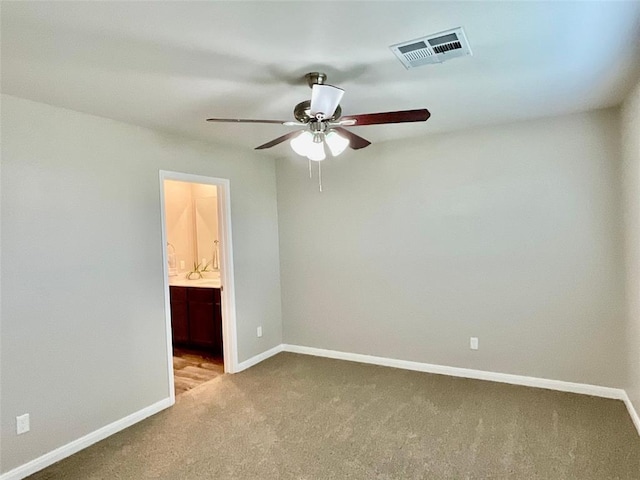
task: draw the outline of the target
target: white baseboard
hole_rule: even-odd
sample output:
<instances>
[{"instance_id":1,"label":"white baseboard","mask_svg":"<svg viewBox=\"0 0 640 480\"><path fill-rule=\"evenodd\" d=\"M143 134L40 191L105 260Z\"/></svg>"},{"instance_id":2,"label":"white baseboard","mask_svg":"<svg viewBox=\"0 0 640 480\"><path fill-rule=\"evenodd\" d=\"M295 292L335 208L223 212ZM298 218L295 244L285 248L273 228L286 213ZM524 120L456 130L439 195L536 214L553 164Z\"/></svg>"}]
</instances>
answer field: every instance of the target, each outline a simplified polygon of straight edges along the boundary
<instances>
[{"instance_id":1,"label":"white baseboard","mask_svg":"<svg viewBox=\"0 0 640 480\"><path fill-rule=\"evenodd\" d=\"M640 436L640 416L636 410L633 404L628 396L625 391L624 401L630 416L637 431Z\"/></svg>"},{"instance_id":2,"label":"white baseboard","mask_svg":"<svg viewBox=\"0 0 640 480\"><path fill-rule=\"evenodd\" d=\"M83 449L155 414L173 405L175 401L171 398L167 398L158 402L90 433L82 437L43 455L27 463L5 473L0 476L0 480L20 480L57 462Z\"/></svg>"},{"instance_id":3,"label":"white baseboard","mask_svg":"<svg viewBox=\"0 0 640 480\"><path fill-rule=\"evenodd\" d=\"M283 345L281 344L246 360L238 364L235 373L237 373L247 369L283 351Z\"/></svg>"},{"instance_id":4,"label":"white baseboard","mask_svg":"<svg viewBox=\"0 0 640 480\"><path fill-rule=\"evenodd\" d=\"M482 380L568 392L622 400L626 398L626 392L622 389L554 380L510 374L439 365L358 354L301 346L284 344L283 351L351 361L416 371Z\"/></svg>"}]
</instances>

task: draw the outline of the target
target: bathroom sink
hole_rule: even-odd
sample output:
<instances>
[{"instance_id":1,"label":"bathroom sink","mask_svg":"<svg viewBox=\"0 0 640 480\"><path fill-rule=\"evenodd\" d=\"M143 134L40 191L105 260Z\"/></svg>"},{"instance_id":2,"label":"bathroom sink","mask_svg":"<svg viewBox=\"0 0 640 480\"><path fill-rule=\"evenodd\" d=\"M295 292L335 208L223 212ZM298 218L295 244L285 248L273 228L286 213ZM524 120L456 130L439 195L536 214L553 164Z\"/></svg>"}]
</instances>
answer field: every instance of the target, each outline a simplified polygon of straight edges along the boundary
<instances>
[{"instance_id":1,"label":"bathroom sink","mask_svg":"<svg viewBox=\"0 0 640 480\"><path fill-rule=\"evenodd\" d=\"M205 278L201 279L193 280L187 280L187 282L192 283L193 283L198 286L209 286L219 288L220 286L220 279L216 279L212 278L211 279Z\"/></svg>"},{"instance_id":2,"label":"bathroom sink","mask_svg":"<svg viewBox=\"0 0 640 480\"><path fill-rule=\"evenodd\" d=\"M190 280L183 277L181 278L170 278L169 283L172 286L195 287L199 287L203 288L207 287L212 288L220 288L221 282L219 278L208 278L196 279Z\"/></svg>"}]
</instances>

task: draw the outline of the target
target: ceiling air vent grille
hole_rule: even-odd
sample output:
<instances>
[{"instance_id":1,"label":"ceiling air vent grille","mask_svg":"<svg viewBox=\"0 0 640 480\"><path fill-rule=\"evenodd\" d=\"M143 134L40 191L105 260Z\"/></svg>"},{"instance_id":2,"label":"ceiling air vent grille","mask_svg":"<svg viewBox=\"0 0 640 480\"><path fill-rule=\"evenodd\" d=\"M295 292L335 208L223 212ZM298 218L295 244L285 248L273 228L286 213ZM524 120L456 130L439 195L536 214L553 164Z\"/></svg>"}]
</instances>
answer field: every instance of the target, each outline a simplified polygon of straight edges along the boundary
<instances>
[{"instance_id":1,"label":"ceiling air vent grille","mask_svg":"<svg viewBox=\"0 0 640 480\"><path fill-rule=\"evenodd\" d=\"M407 69L429 64L441 63L449 59L468 55L472 55L472 53L462 27L461 27L391 46L390 48Z\"/></svg>"}]
</instances>

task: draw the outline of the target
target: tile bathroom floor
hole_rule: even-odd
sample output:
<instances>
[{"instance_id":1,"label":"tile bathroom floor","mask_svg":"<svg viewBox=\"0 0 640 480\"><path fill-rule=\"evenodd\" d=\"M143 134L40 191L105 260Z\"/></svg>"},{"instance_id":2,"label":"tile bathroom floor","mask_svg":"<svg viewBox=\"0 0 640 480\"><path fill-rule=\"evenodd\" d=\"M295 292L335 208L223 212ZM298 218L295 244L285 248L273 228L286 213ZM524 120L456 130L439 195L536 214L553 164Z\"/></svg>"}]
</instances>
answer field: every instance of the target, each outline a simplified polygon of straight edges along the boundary
<instances>
[{"instance_id":1,"label":"tile bathroom floor","mask_svg":"<svg viewBox=\"0 0 640 480\"><path fill-rule=\"evenodd\" d=\"M177 396L201 384L224 374L223 357L209 355L205 352L174 348L173 353L174 383L175 381L175 395Z\"/></svg>"}]
</instances>

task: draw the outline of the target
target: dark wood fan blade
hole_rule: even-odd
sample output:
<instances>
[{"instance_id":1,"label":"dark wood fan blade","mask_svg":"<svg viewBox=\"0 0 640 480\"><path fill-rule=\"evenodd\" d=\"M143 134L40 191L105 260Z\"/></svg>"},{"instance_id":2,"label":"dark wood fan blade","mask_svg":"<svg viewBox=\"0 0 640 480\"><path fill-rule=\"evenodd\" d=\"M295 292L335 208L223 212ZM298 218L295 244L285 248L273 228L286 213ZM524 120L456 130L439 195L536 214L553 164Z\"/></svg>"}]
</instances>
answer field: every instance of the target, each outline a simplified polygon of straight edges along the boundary
<instances>
[{"instance_id":1,"label":"dark wood fan blade","mask_svg":"<svg viewBox=\"0 0 640 480\"><path fill-rule=\"evenodd\" d=\"M413 122L417 122L426 121L430 116L430 112L426 109L419 109L415 110L410 110L391 112L386 112L345 116L341 117L339 121L353 120L356 123L348 126L357 126L394 123Z\"/></svg>"},{"instance_id":2,"label":"dark wood fan blade","mask_svg":"<svg viewBox=\"0 0 640 480\"><path fill-rule=\"evenodd\" d=\"M344 136L349 139L349 147L355 150L360 149L366 147L372 143L342 127L333 128Z\"/></svg>"},{"instance_id":3,"label":"dark wood fan blade","mask_svg":"<svg viewBox=\"0 0 640 480\"><path fill-rule=\"evenodd\" d=\"M283 142L296 136L301 132L299 131L295 131L286 134L266 143L255 148L256 150L261 149L265 149L270 148Z\"/></svg>"},{"instance_id":4,"label":"dark wood fan blade","mask_svg":"<svg viewBox=\"0 0 640 480\"><path fill-rule=\"evenodd\" d=\"M239 123L253 123L274 124L278 124L282 125L287 124L292 122L276 120L247 119L237 119L215 118L210 118L205 121L212 122L216 122Z\"/></svg>"}]
</instances>

